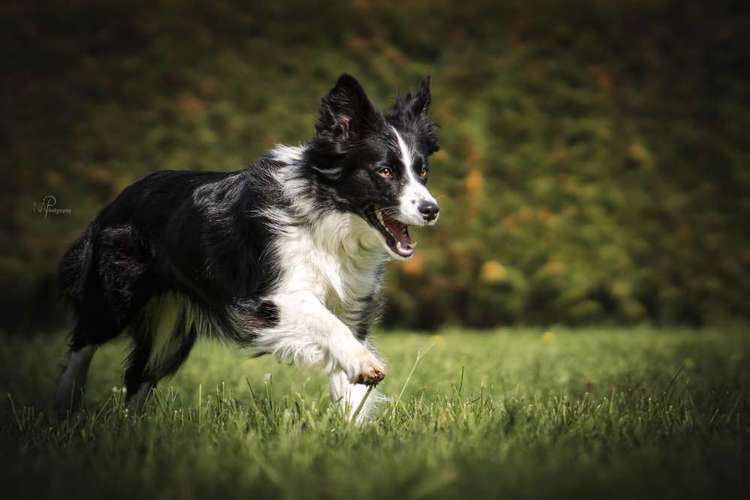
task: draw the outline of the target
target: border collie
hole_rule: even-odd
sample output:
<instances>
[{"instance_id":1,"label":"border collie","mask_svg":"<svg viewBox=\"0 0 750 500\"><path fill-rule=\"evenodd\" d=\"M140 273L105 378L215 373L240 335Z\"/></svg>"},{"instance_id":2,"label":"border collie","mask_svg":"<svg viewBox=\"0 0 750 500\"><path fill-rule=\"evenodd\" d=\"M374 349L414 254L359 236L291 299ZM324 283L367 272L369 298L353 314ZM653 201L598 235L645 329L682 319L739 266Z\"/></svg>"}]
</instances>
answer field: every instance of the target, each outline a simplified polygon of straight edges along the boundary
<instances>
[{"instance_id":1,"label":"border collie","mask_svg":"<svg viewBox=\"0 0 750 500\"><path fill-rule=\"evenodd\" d=\"M430 98L428 77L417 91L400 96L385 114L375 108L356 79L344 73L322 101L313 139L299 147L278 146L244 170L229 172L158 171L134 183L106 206L62 258L59 275L63 295L71 304L76 316L67 363L59 379L56 397L57 410L63 415L78 408L90 361L97 347L127 331L134 341L124 376L129 406L139 409L160 379L175 372L187 358L198 336L220 338L252 350L301 364L323 366L330 379L331 398L348 414L362 402L368 386L377 385L385 376L386 368L367 335L380 310L384 266L389 259L409 260L415 249L407 227L436 224L439 206L426 187L429 172L428 157L439 149L434 124L429 116ZM378 397L369 398L360 414L363 419L372 415Z\"/></svg>"}]
</instances>

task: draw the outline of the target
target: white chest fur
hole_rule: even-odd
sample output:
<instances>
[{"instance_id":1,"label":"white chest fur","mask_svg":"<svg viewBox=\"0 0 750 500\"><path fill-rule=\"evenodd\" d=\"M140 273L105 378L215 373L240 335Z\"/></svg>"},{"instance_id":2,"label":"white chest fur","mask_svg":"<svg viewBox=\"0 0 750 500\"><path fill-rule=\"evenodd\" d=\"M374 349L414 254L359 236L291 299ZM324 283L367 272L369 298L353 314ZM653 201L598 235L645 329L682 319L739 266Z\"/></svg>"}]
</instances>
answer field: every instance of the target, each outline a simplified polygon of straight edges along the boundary
<instances>
[{"instance_id":1,"label":"white chest fur","mask_svg":"<svg viewBox=\"0 0 750 500\"><path fill-rule=\"evenodd\" d=\"M281 269L280 283L275 293L311 292L330 310L340 315L343 321L351 313L356 311L362 300L376 292L379 286L379 271L386 257L376 233L360 218L352 214L330 213L317 218L310 224L297 225L287 228L277 241L276 249Z\"/></svg>"}]
</instances>

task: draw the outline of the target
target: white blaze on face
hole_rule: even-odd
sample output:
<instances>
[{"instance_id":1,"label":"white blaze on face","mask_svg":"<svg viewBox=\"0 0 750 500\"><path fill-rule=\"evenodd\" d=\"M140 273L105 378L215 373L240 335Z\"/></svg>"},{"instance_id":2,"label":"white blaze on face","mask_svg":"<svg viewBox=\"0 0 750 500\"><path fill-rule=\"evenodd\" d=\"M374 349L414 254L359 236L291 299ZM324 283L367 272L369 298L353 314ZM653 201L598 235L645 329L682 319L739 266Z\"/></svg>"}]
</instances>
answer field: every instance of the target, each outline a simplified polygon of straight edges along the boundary
<instances>
[{"instance_id":1,"label":"white blaze on face","mask_svg":"<svg viewBox=\"0 0 750 500\"><path fill-rule=\"evenodd\" d=\"M418 208L420 203L425 202L437 203L434 198L427 189L425 185L420 182L413 169L413 163L414 161L412 151L395 128L391 127L396 137L401 160L405 168L405 182L401 189L401 193L399 197L399 213L401 222L411 225L431 225L437 222L437 218L429 222L425 221Z\"/></svg>"}]
</instances>

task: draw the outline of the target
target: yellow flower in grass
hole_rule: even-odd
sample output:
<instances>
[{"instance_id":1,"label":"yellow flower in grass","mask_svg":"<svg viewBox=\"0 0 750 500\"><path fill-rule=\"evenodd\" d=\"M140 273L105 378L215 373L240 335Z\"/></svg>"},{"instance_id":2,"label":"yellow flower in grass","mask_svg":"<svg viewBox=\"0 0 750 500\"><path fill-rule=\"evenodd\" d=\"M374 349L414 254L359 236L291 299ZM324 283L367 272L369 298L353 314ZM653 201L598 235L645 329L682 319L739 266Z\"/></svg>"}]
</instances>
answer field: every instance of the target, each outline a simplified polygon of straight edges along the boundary
<instances>
[{"instance_id":1,"label":"yellow flower in grass","mask_svg":"<svg viewBox=\"0 0 750 500\"><path fill-rule=\"evenodd\" d=\"M548 330L543 333L542 338L544 344L548 345L554 342L554 341L558 334L552 330Z\"/></svg>"}]
</instances>

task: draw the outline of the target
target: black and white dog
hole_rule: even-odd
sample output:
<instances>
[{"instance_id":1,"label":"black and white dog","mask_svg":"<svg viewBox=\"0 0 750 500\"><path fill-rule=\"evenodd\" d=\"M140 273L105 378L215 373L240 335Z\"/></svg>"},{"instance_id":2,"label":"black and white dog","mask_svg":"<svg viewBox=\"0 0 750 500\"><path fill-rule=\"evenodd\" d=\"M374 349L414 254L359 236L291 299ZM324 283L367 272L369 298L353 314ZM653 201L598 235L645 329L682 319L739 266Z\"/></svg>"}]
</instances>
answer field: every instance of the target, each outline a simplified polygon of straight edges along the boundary
<instances>
[{"instance_id":1,"label":"black and white dog","mask_svg":"<svg viewBox=\"0 0 750 500\"><path fill-rule=\"evenodd\" d=\"M163 377L175 372L188 356L198 335L230 340L259 354L271 353L285 360L324 367L330 378L331 395L344 409L357 408L369 385L376 385L385 377L385 367L368 338L368 331L379 314L384 266L389 259L409 259L415 251L407 226L436 224L439 206L426 187L429 155L438 150L435 126L429 116L430 98L429 79L425 79L418 91L399 97L393 107L383 114L375 108L356 79L344 74L322 101L314 139L300 147L279 146L244 170L228 173L176 171L159 171L132 184L103 209L61 261L59 275L64 296L72 303L77 321L72 334L69 359L57 386L57 409L64 413L77 408L95 348L127 331L134 341L124 379L130 405L140 407L151 388ZM372 415L374 398L368 398L362 416Z\"/></svg>"}]
</instances>

